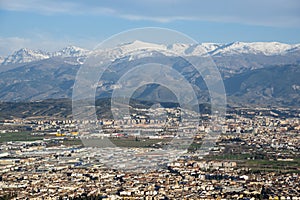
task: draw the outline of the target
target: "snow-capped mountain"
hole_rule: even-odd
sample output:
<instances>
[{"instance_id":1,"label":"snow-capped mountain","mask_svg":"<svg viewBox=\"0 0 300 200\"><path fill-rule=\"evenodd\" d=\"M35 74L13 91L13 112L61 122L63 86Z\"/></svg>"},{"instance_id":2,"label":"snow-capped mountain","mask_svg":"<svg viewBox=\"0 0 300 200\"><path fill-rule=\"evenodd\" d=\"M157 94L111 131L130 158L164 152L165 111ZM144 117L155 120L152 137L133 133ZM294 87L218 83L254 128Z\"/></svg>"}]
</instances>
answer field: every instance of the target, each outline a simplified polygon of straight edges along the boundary
<instances>
[{"instance_id":1,"label":"snow-capped mountain","mask_svg":"<svg viewBox=\"0 0 300 200\"><path fill-rule=\"evenodd\" d=\"M166 46L161 44L151 43L141 41L137 40L135 40L135 41L118 45L114 48L112 49L119 49L123 52L129 52L133 50L134 49L154 49L152 50L159 49L166 49Z\"/></svg>"},{"instance_id":2,"label":"snow-capped mountain","mask_svg":"<svg viewBox=\"0 0 300 200\"><path fill-rule=\"evenodd\" d=\"M287 44L276 42L254 42L250 43L240 42L236 42L224 44L216 43L185 44L181 43L177 43L169 45L149 43L140 41L134 41L130 43L126 43L122 44L110 49L101 50L96 53L112 58L119 58L129 53L132 57L136 54L148 52L158 51L163 54L168 55L173 55L174 52L176 55L185 56L221 56L240 55L245 54L270 56L283 55L298 52L300 56L300 44ZM132 52L135 50L137 52Z\"/></svg>"},{"instance_id":3,"label":"snow-capped mountain","mask_svg":"<svg viewBox=\"0 0 300 200\"><path fill-rule=\"evenodd\" d=\"M255 55L260 54L268 56L283 55L294 52L300 51L300 44L293 44L295 45L281 43L277 42L254 42L250 43L238 42L235 42L226 44L210 43L204 43L191 45L181 44L176 44L172 45L167 48L178 53L180 52L186 56L201 56L205 55L216 56L232 55L249 54L253 54Z\"/></svg>"},{"instance_id":4,"label":"snow-capped mountain","mask_svg":"<svg viewBox=\"0 0 300 200\"><path fill-rule=\"evenodd\" d=\"M30 63L30 62L43 60L55 57L60 57L64 58L73 57L71 58L86 57L89 53L90 51L85 49L73 46L69 46L61 50L54 52L47 52L39 50L32 50L25 48L23 48L17 51L5 58L4 57L2 63L0 59L0 64L4 65L13 64Z\"/></svg>"},{"instance_id":5,"label":"snow-capped mountain","mask_svg":"<svg viewBox=\"0 0 300 200\"><path fill-rule=\"evenodd\" d=\"M236 42L225 45L222 45L217 48L213 51L210 52L211 55L224 55L245 54L261 54L269 56L278 55L284 55L288 53L299 51L300 51L300 44L295 44L293 45L276 42L255 42L249 43L239 42Z\"/></svg>"},{"instance_id":6,"label":"snow-capped mountain","mask_svg":"<svg viewBox=\"0 0 300 200\"><path fill-rule=\"evenodd\" d=\"M24 63L28 63L34 61L42 60L54 57L70 58L84 58L91 54L95 53L112 60L128 55L130 55L130 59L141 58L141 56L151 56L156 51L168 56L176 54L182 56L209 56L218 57L222 56L243 55L247 54L250 55L259 55L270 56L294 54L300 55L300 44L287 44L276 42L254 42L250 43L240 42L236 42L224 44L216 43L187 44L177 43L169 45L150 43L139 41L133 41L133 42L121 44L111 48L93 51L73 46L69 46L61 50L52 53L27 49L22 49L5 58L1 63L3 65ZM82 64L82 61L81 61L76 64Z\"/></svg>"},{"instance_id":7,"label":"snow-capped mountain","mask_svg":"<svg viewBox=\"0 0 300 200\"><path fill-rule=\"evenodd\" d=\"M51 56L49 53L41 51L32 50L25 48L23 48L15 52L11 55L5 58L3 62L1 63L4 65L10 64L27 63L34 61L42 60L47 59Z\"/></svg>"},{"instance_id":8,"label":"snow-capped mountain","mask_svg":"<svg viewBox=\"0 0 300 200\"><path fill-rule=\"evenodd\" d=\"M74 46L67 46L67 47L59 51L52 53L52 56L65 57L80 57L87 56L90 51L89 50Z\"/></svg>"}]
</instances>

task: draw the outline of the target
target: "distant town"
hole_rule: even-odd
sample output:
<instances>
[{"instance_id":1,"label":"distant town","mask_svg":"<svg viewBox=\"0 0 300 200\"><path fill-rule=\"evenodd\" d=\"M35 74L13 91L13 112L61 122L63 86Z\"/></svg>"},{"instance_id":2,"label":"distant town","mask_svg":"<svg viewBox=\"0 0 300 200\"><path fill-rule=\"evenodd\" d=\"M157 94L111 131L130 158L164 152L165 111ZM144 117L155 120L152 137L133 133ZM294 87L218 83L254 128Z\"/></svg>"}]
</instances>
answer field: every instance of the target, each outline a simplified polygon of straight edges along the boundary
<instances>
[{"instance_id":1,"label":"distant town","mask_svg":"<svg viewBox=\"0 0 300 200\"><path fill-rule=\"evenodd\" d=\"M247 108L235 107L229 109L226 115L226 120L218 127L211 123L214 116L209 114L201 114L192 143L187 146L186 152L170 162L164 162L159 155L156 161L148 164L160 164L155 168L144 168L135 171L141 161L133 159L133 170L113 167L115 161L104 158L109 154L110 158L119 152L128 155L135 152L142 155L165 148L175 138L183 132L188 135L190 130L191 122L182 123L181 112L180 108L155 108L147 110L139 109L134 113L119 120L101 119L94 121L82 121L51 117L34 117L9 119L1 121L0 130L0 198L32 199L160 199L300 199L300 110L285 108ZM206 135L212 131L219 133L216 143L207 154L200 154L201 146ZM116 148L108 146L96 151L102 144L94 146L84 141L89 138L97 142L104 138L109 139ZM86 136L79 126L86 123L101 127L101 131ZM128 163L126 159L116 157L118 163Z\"/></svg>"}]
</instances>

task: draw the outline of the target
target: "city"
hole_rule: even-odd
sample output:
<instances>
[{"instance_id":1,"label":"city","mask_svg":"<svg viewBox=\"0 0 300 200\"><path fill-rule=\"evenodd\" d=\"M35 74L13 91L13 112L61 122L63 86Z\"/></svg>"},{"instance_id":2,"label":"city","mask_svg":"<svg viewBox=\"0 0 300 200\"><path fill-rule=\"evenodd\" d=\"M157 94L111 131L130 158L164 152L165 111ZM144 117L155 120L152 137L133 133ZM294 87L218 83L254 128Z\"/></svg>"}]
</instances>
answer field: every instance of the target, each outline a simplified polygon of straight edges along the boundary
<instances>
[{"instance_id":1,"label":"city","mask_svg":"<svg viewBox=\"0 0 300 200\"><path fill-rule=\"evenodd\" d=\"M103 160L104 156L103 152L113 152L115 148L111 147L104 148L98 156L90 152L96 152L90 147L84 147L79 137L77 121L69 119L27 119L3 120L1 127L1 157L0 161L1 169L1 196L8 196L20 198L55 198L70 199L78 197L109 199L143 198L150 199L232 199L298 199L300 184L300 123L299 110L276 108L263 108L257 109L231 108L226 116L226 123L220 128L222 133L208 155L200 156L197 152L201 145L202 138L211 128L209 122L210 114L202 114L197 133L187 152L177 159L153 169L141 171L134 171L114 168L108 163L114 160ZM103 119L96 122L103 125L104 134L121 149L122 153L128 154L133 150L144 153L153 150L160 149L172 139L173 130L178 124L178 109L167 108L167 113L173 113L164 121L148 121L145 116L132 114L132 121L128 118L118 122L108 119ZM150 125L156 134L148 136L133 131ZM155 113L162 112L162 107L149 113ZM10 137L12 141L6 141L5 137ZM173 122L166 127L166 121ZM21 138L20 134L27 135Z\"/></svg>"}]
</instances>

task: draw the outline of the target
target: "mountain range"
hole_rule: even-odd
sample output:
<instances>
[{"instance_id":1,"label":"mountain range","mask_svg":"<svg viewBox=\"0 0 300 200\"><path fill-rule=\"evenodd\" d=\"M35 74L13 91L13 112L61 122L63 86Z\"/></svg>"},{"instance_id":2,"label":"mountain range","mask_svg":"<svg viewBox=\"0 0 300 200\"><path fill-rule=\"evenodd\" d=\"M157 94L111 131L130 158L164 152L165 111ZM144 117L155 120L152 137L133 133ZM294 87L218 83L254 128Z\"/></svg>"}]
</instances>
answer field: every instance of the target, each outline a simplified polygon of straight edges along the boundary
<instances>
[{"instance_id":1,"label":"mountain range","mask_svg":"<svg viewBox=\"0 0 300 200\"><path fill-rule=\"evenodd\" d=\"M113 49L121 52L127 49L139 47L147 49L154 48L152 49L158 48L161 50L168 50L173 51L180 55L185 56L203 56L207 55L216 57L229 56L239 55L243 54L252 55L277 56L287 56L289 55L300 56L300 44L287 44L276 42L251 42L253 43L235 42L226 44L214 43L188 44L176 43L177 44L165 45L158 44L135 41L131 43L122 44ZM6 57L1 57L0 61L0 65L19 64L23 63L27 63L35 61L43 60L56 57L85 57L91 55L93 51L73 46L69 46L59 51L53 52L48 52L40 50L34 50L23 48Z\"/></svg>"},{"instance_id":2,"label":"mountain range","mask_svg":"<svg viewBox=\"0 0 300 200\"><path fill-rule=\"evenodd\" d=\"M21 49L6 57L0 59L0 101L33 101L49 99L71 98L74 81L77 72L86 57L96 54L112 57L112 64L104 79L98 83L97 97L106 97L110 95L118 79L124 71L139 63L147 63L150 59L169 64L184 75L189 82L198 88L198 98L202 101L208 101L207 94L207 89L201 77L197 76L189 63L177 56L200 57L211 56L222 75L229 102L233 104L253 104L293 106L298 106L300 102L300 44L285 44L277 42L255 42L251 43L237 42L225 44L213 43L191 44L174 44L166 45L150 43L139 41L134 41L130 43L121 44L110 49L104 49L97 52L73 46L69 46L59 51L49 52L39 50ZM171 93L157 85L143 87L135 93L136 97L143 99L154 99L159 101L161 96L165 96L168 100L172 100ZM128 57L126 53L138 48L144 53L132 52ZM176 57L169 52L176 52Z\"/></svg>"}]
</instances>

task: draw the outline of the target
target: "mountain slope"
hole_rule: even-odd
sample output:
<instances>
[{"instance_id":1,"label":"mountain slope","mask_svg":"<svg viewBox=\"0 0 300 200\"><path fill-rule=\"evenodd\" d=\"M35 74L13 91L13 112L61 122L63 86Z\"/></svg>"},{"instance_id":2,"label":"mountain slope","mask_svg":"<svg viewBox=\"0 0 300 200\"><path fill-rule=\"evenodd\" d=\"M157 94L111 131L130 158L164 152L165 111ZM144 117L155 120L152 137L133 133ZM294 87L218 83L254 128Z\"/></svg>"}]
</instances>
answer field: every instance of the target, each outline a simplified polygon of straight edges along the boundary
<instances>
[{"instance_id":1,"label":"mountain slope","mask_svg":"<svg viewBox=\"0 0 300 200\"><path fill-rule=\"evenodd\" d=\"M230 78L225 80L225 84L227 95L233 100L231 101L257 104L261 104L288 105L300 105L300 65L284 65L282 66L273 66L255 70L240 74L234 76Z\"/></svg>"},{"instance_id":2,"label":"mountain slope","mask_svg":"<svg viewBox=\"0 0 300 200\"><path fill-rule=\"evenodd\" d=\"M300 59L299 45L293 45L277 43L242 43L238 42L227 44L206 43L202 44L181 44L163 45L133 41L135 42L120 45L106 51L102 50L95 52L101 56L112 58L113 62L98 85L97 92L97 97L109 97L118 80L122 75L135 66L145 63L159 63L170 66L184 76L194 87L200 101L205 102L209 101L208 91L204 81L189 63L182 58L171 55L168 51L175 51L180 55L185 55L196 57L205 55L205 51L209 52L223 76L229 101L233 103L242 103L288 105L298 106L300 97L299 91L300 85L299 73ZM7 58L5 64L0 65L0 101L32 101L53 98L72 98L72 86L81 63L83 63L86 57L95 53L78 47L69 46L58 52L50 53L25 49ZM167 101L174 101L174 94L165 88L155 85L148 85L135 92L135 98L159 101L163 99ZM132 52L129 57L125 52Z\"/></svg>"},{"instance_id":3,"label":"mountain slope","mask_svg":"<svg viewBox=\"0 0 300 200\"><path fill-rule=\"evenodd\" d=\"M24 101L45 99L52 98L63 98L70 97L72 92L72 88L77 70L79 69L79 65L73 65L65 63L64 60L56 58L58 59L50 59L39 61L29 64L25 65L0 73L0 99L3 101Z\"/></svg>"}]
</instances>

